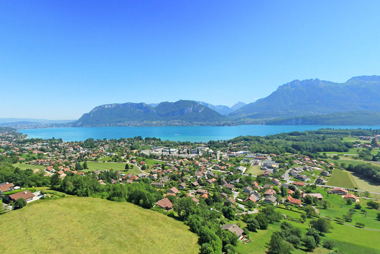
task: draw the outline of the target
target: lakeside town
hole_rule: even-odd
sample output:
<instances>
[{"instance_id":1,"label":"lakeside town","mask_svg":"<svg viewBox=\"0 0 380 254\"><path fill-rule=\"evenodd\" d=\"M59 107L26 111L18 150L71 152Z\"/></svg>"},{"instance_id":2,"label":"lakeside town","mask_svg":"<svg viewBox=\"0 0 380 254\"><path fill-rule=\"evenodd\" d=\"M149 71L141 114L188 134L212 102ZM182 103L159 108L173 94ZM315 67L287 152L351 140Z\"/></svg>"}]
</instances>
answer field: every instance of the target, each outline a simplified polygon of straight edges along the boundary
<instances>
[{"instance_id":1,"label":"lakeside town","mask_svg":"<svg viewBox=\"0 0 380 254\"><path fill-rule=\"evenodd\" d=\"M89 140L78 142L64 142L59 139L30 139L10 128L4 128L0 135L0 150L2 157L16 168L15 172L21 169L27 174L41 176L37 181L24 182L19 180L2 182L0 188L3 197L2 212L10 212L32 202L45 200L60 195L49 191L43 186L49 186L53 190L53 180L61 187L54 189L68 193L65 188L73 183L65 180L76 176L94 178L99 186L132 185L139 182L148 184L157 191L159 197L148 206L161 213L180 213L176 205L181 199L188 198L196 205L205 204L210 205L212 209L228 220L220 227L234 234L237 241L247 244L252 241L249 233L258 229L263 222L256 221L258 225L245 227L236 222L236 218L247 216L247 221L261 214L262 209L273 206L277 211L286 211L285 218L289 219L288 211L300 212L301 217L297 220L301 222L313 217L326 218L342 224L353 221L348 215L334 218L321 215L321 209L327 209L333 205L328 195L335 195L343 204L360 204L368 201L375 208L380 204L371 200L371 192L355 188L328 185L334 171L341 167L338 160L331 162L331 158L323 154L316 156L299 153L260 153L249 151L253 142L242 139L204 143L176 142L164 141L154 138L132 138L116 140ZM379 134L368 136L358 136L352 144L352 148L371 149L378 149ZM359 228L370 226L358 221L354 225Z\"/></svg>"}]
</instances>

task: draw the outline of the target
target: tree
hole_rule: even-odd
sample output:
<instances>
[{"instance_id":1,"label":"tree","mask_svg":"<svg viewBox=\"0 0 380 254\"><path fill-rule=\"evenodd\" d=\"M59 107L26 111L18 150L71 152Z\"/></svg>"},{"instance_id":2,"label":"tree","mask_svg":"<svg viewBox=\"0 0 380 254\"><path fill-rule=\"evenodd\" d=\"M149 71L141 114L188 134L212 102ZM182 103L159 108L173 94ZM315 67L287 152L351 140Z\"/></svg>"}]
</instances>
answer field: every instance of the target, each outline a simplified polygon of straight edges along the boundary
<instances>
[{"instance_id":1,"label":"tree","mask_svg":"<svg viewBox=\"0 0 380 254\"><path fill-rule=\"evenodd\" d=\"M283 197L287 197L288 196L288 192L286 187L283 185L281 187L281 196Z\"/></svg>"},{"instance_id":2,"label":"tree","mask_svg":"<svg viewBox=\"0 0 380 254\"><path fill-rule=\"evenodd\" d=\"M225 217L230 220L232 220L236 217L235 216L234 212L231 206L227 207L225 205L222 209L222 212L224 216Z\"/></svg>"},{"instance_id":3,"label":"tree","mask_svg":"<svg viewBox=\"0 0 380 254\"><path fill-rule=\"evenodd\" d=\"M299 239L297 236L293 235L289 235L286 239L286 241L292 244L293 244L293 245L296 249L301 243L300 237Z\"/></svg>"},{"instance_id":4,"label":"tree","mask_svg":"<svg viewBox=\"0 0 380 254\"><path fill-rule=\"evenodd\" d=\"M301 195L299 190L297 189L292 195L292 197L296 199L300 199Z\"/></svg>"},{"instance_id":5,"label":"tree","mask_svg":"<svg viewBox=\"0 0 380 254\"><path fill-rule=\"evenodd\" d=\"M126 163L125 168L125 170L129 170L129 165L130 164Z\"/></svg>"},{"instance_id":6,"label":"tree","mask_svg":"<svg viewBox=\"0 0 380 254\"><path fill-rule=\"evenodd\" d=\"M330 240L324 240L323 245L324 248L331 250L334 248L334 243Z\"/></svg>"},{"instance_id":7,"label":"tree","mask_svg":"<svg viewBox=\"0 0 380 254\"><path fill-rule=\"evenodd\" d=\"M309 228L306 234L308 236L312 236L314 238L316 246L318 246L320 242L320 238L319 234L317 230L313 228Z\"/></svg>"},{"instance_id":8,"label":"tree","mask_svg":"<svg viewBox=\"0 0 380 254\"><path fill-rule=\"evenodd\" d=\"M380 207L380 203L379 203L372 201L368 201L367 203L367 207L368 206L373 209L378 210Z\"/></svg>"},{"instance_id":9,"label":"tree","mask_svg":"<svg viewBox=\"0 0 380 254\"><path fill-rule=\"evenodd\" d=\"M324 218L320 218L317 220L313 220L310 222L312 227L316 229L317 230L322 233L327 233L330 229L334 228L333 227L330 222L330 221Z\"/></svg>"},{"instance_id":10,"label":"tree","mask_svg":"<svg viewBox=\"0 0 380 254\"><path fill-rule=\"evenodd\" d=\"M353 201L352 202L351 198L347 198L346 201L347 206L348 205L352 205Z\"/></svg>"},{"instance_id":11,"label":"tree","mask_svg":"<svg viewBox=\"0 0 380 254\"><path fill-rule=\"evenodd\" d=\"M59 175L60 174L55 173L50 179L50 184L52 189L58 189L58 187L59 187L61 183L61 179Z\"/></svg>"},{"instance_id":12,"label":"tree","mask_svg":"<svg viewBox=\"0 0 380 254\"><path fill-rule=\"evenodd\" d=\"M259 223L260 229L265 230L267 229L268 225L268 220L267 220L265 215L261 213L259 213L256 217L257 222Z\"/></svg>"},{"instance_id":13,"label":"tree","mask_svg":"<svg viewBox=\"0 0 380 254\"><path fill-rule=\"evenodd\" d=\"M247 227L249 231L256 232L257 232L257 229L261 227L260 226L257 220L253 218L249 219L246 223L247 223Z\"/></svg>"},{"instance_id":14,"label":"tree","mask_svg":"<svg viewBox=\"0 0 380 254\"><path fill-rule=\"evenodd\" d=\"M83 169L88 169L87 162L86 160L83 164Z\"/></svg>"},{"instance_id":15,"label":"tree","mask_svg":"<svg viewBox=\"0 0 380 254\"><path fill-rule=\"evenodd\" d=\"M341 158L337 155L334 155L333 158L333 160L339 160Z\"/></svg>"},{"instance_id":16,"label":"tree","mask_svg":"<svg viewBox=\"0 0 380 254\"><path fill-rule=\"evenodd\" d=\"M361 209L361 205L358 203L356 204L355 204L354 208L357 209L361 210L359 209Z\"/></svg>"},{"instance_id":17,"label":"tree","mask_svg":"<svg viewBox=\"0 0 380 254\"><path fill-rule=\"evenodd\" d=\"M16 200L14 204L14 209L17 210L15 209L20 209L24 207L25 205L26 207L27 202L24 200L26 199L20 198Z\"/></svg>"},{"instance_id":18,"label":"tree","mask_svg":"<svg viewBox=\"0 0 380 254\"><path fill-rule=\"evenodd\" d=\"M307 217L308 216L304 213L301 214L301 219L304 221L306 221Z\"/></svg>"},{"instance_id":19,"label":"tree","mask_svg":"<svg viewBox=\"0 0 380 254\"><path fill-rule=\"evenodd\" d=\"M357 227L364 228L365 224L360 222L356 222L355 226Z\"/></svg>"},{"instance_id":20,"label":"tree","mask_svg":"<svg viewBox=\"0 0 380 254\"><path fill-rule=\"evenodd\" d=\"M317 246L315 242L315 240L313 236L306 236L303 240L304 243L306 247L310 250L312 250L316 248Z\"/></svg>"},{"instance_id":21,"label":"tree","mask_svg":"<svg viewBox=\"0 0 380 254\"><path fill-rule=\"evenodd\" d=\"M1 200L5 197L4 193L0 190L0 200Z\"/></svg>"},{"instance_id":22,"label":"tree","mask_svg":"<svg viewBox=\"0 0 380 254\"><path fill-rule=\"evenodd\" d=\"M294 249L292 245L283 239L281 235L281 232L274 232L271 237L271 239L269 245L269 251L270 253L279 254L290 254L293 249Z\"/></svg>"},{"instance_id":23,"label":"tree","mask_svg":"<svg viewBox=\"0 0 380 254\"><path fill-rule=\"evenodd\" d=\"M380 213L377 213L377 220L380 221Z\"/></svg>"},{"instance_id":24,"label":"tree","mask_svg":"<svg viewBox=\"0 0 380 254\"><path fill-rule=\"evenodd\" d=\"M313 217L316 213L315 210L311 205L307 205L304 210L305 210L307 217L309 218Z\"/></svg>"},{"instance_id":25,"label":"tree","mask_svg":"<svg viewBox=\"0 0 380 254\"><path fill-rule=\"evenodd\" d=\"M82 170L82 167L80 163L79 162L78 160L75 165L75 169L78 170Z\"/></svg>"},{"instance_id":26,"label":"tree","mask_svg":"<svg viewBox=\"0 0 380 254\"><path fill-rule=\"evenodd\" d=\"M192 199L191 197L184 197L180 199L179 199L175 202L173 206L174 210L178 213L178 216L184 220L188 218L191 215L195 208L195 203Z\"/></svg>"}]
</instances>

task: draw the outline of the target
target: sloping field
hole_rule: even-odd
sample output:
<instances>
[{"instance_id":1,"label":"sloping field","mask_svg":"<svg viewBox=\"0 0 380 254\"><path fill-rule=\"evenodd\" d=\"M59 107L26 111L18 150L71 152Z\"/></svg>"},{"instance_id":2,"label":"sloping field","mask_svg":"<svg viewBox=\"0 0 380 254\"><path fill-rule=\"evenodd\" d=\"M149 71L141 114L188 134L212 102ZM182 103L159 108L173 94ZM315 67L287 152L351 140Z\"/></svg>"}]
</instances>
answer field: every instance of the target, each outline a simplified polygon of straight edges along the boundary
<instances>
[{"instance_id":1,"label":"sloping field","mask_svg":"<svg viewBox=\"0 0 380 254\"><path fill-rule=\"evenodd\" d=\"M246 172L248 174L257 175L255 176L261 175L264 171L265 170L261 170L259 165L258 167L257 165L255 166L250 166Z\"/></svg>"},{"instance_id":2,"label":"sloping field","mask_svg":"<svg viewBox=\"0 0 380 254\"><path fill-rule=\"evenodd\" d=\"M333 171L332 175L327 183L327 185L334 186L349 188L353 188L357 187L355 182L352 178L351 174L349 174L349 172L336 168Z\"/></svg>"},{"instance_id":3,"label":"sloping field","mask_svg":"<svg viewBox=\"0 0 380 254\"><path fill-rule=\"evenodd\" d=\"M1 235L0 248L2 253L158 253L199 253L198 237L189 230L183 223L154 211L144 209L128 203L121 203L93 198L70 197L57 200L53 200L29 205L21 210L10 212L0 217L0 228L7 233Z\"/></svg>"},{"instance_id":4,"label":"sloping field","mask_svg":"<svg viewBox=\"0 0 380 254\"><path fill-rule=\"evenodd\" d=\"M46 167L47 166L34 165L26 164L22 164L16 163L18 164L13 164L14 167L17 167L21 169L21 170L32 169L32 170L37 169L45 169Z\"/></svg>"}]
</instances>

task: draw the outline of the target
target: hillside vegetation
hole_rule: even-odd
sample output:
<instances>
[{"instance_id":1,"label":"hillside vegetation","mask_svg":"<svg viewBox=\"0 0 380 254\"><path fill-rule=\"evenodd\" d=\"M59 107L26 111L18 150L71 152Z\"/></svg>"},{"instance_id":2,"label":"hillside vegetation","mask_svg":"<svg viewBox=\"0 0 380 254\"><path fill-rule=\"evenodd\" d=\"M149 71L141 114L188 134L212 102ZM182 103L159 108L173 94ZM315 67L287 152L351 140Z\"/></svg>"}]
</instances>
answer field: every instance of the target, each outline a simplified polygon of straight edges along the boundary
<instances>
[{"instance_id":1,"label":"hillside vegetation","mask_svg":"<svg viewBox=\"0 0 380 254\"><path fill-rule=\"evenodd\" d=\"M298 117L282 118L266 121L265 124L270 125L363 125L361 124L370 125L380 125L380 112L370 111L351 111L349 112L344 112L328 114L316 115Z\"/></svg>"},{"instance_id":2,"label":"hillside vegetation","mask_svg":"<svg viewBox=\"0 0 380 254\"><path fill-rule=\"evenodd\" d=\"M0 245L1 253L158 253L198 253L197 236L189 231L187 226L180 222L159 213L127 203L112 202L95 198L85 198L72 197L44 202L29 205L23 209L5 214L0 217L0 227L7 233L2 235Z\"/></svg>"}]
</instances>

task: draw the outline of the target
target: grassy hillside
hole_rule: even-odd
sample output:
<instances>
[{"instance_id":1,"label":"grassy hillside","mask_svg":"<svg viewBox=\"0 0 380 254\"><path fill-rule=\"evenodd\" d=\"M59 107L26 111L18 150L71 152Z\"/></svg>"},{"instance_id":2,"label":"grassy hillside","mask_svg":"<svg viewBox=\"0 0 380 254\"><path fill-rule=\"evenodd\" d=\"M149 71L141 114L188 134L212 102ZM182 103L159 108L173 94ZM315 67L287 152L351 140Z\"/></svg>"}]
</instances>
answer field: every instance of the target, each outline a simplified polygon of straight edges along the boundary
<instances>
[{"instance_id":1,"label":"grassy hillside","mask_svg":"<svg viewBox=\"0 0 380 254\"><path fill-rule=\"evenodd\" d=\"M189 231L184 224L162 214L127 203L110 202L103 199L70 197L62 199L43 202L29 205L23 209L0 216L0 228L7 234L2 234L0 245L1 253L158 253L194 253L198 253L197 236Z\"/></svg>"}]
</instances>

